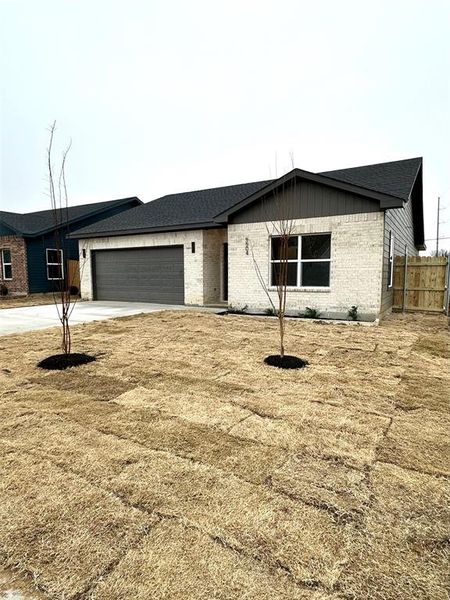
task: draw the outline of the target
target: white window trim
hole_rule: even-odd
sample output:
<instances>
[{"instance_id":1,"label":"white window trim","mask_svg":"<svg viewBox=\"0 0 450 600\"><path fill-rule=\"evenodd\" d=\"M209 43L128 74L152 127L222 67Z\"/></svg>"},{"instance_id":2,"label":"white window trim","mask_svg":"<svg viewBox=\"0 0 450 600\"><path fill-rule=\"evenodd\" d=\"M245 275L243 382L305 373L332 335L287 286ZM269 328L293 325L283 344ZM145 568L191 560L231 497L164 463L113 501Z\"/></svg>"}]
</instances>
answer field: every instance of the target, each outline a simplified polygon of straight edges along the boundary
<instances>
[{"instance_id":1,"label":"white window trim","mask_svg":"<svg viewBox=\"0 0 450 600\"><path fill-rule=\"evenodd\" d=\"M59 250L54 248L46 248L46 262L47 276L47 280L52 281L60 281L64 279L64 260L63 249ZM61 270L61 277L57 277L55 278L49 277L49 266L60 266ZM48 251L60 252L61 262L49 262L48 257Z\"/></svg>"},{"instance_id":2,"label":"white window trim","mask_svg":"<svg viewBox=\"0 0 450 600\"><path fill-rule=\"evenodd\" d=\"M1 257L2 275L2 279L5 281L10 281L13 279L12 274L12 258L11 249L9 248L4 248L0 250ZM4 260L4 252L9 249L10 255L10 261L8 262ZM5 266L10 266L11 268L11 277L6 277L6 273Z\"/></svg>"},{"instance_id":3,"label":"white window trim","mask_svg":"<svg viewBox=\"0 0 450 600\"><path fill-rule=\"evenodd\" d=\"M394 250L395 244L394 233L391 229L390 231L389 244L389 274L388 289L391 289L393 285L394 261Z\"/></svg>"},{"instance_id":4,"label":"white window trim","mask_svg":"<svg viewBox=\"0 0 450 600\"><path fill-rule=\"evenodd\" d=\"M297 268L297 282L301 282L302 270L302 263L311 262L331 262L331 232L319 232L315 233L293 234L289 237L298 237L298 254L297 259L288 259L287 263L298 263ZM330 258L326 259L302 259L301 254L301 249L302 245L301 240L302 237L309 237L315 235L330 235ZM269 268L268 279L269 283L268 290L272 291L277 289L277 286L272 283L272 264L283 262L280 260L274 260L271 258L272 254L272 238L278 238L282 236L276 234L269 236ZM299 285L295 286L286 286L286 289L293 291L298 290L325 291L330 290L330 285L326 286L306 286ZM331 281L331 264L330 265L330 283Z\"/></svg>"}]
</instances>

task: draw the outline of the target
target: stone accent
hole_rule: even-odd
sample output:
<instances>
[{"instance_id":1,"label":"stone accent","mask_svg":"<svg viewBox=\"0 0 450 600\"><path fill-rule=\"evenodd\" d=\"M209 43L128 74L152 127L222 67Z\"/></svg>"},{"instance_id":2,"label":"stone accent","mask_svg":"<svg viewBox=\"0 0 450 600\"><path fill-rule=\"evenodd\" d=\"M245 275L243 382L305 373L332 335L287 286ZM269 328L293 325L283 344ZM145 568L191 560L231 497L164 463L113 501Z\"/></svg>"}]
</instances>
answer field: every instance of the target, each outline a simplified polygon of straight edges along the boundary
<instances>
[{"instance_id":1,"label":"stone accent","mask_svg":"<svg viewBox=\"0 0 450 600\"><path fill-rule=\"evenodd\" d=\"M3 269L0 268L0 284L6 285L9 294L14 295L27 295L29 290L28 285L27 262L27 256L25 239L22 237L11 235L0 236L0 249L8 249L11 251L12 273L12 280L3 280Z\"/></svg>"},{"instance_id":2,"label":"stone accent","mask_svg":"<svg viewBox=\"0 0 450 600\"><path fill-rule=\"evenodd\" d=\"M220 246L222 238L225 242L226 230L191 230L185 231L104 237L100 238L83 239L79 241L80 258L81 294L83 299L93 299L93 288L91 254L92 250L177 245L184 245L184 269L185 303L189 305L200 305L218 302L220 294ZM195 242L195 253L192 252L192 242ZM83 249L84 249L87 257L83 259Z\"/></svg>"},{"instance_id":3,"label":"stone accent","mask_svg":"<svg viewBox=\"0 0 450 600\"><path fill-rule=\"evenodd\" d=\"M353 305L357 305L359 314L370 319L380 314L382 269L384 216L382 212L372 212L357 214L293 220L295 234L310 233L331 233L330 287L325 289L299 288L288 292L287 301L287 310L295 313L302 311L308 306L319 310L325 315L339 317L346 316L348 309ZM271 305L258 279L252 254L266 283L269 283L269 234L276 234L271 223L258 223L230 224L228 228L229 258L229 303L238 306L248 305L249 309L264 310ZM276 305L276 291L269 292Z\"/></svg>"}]
</instances>

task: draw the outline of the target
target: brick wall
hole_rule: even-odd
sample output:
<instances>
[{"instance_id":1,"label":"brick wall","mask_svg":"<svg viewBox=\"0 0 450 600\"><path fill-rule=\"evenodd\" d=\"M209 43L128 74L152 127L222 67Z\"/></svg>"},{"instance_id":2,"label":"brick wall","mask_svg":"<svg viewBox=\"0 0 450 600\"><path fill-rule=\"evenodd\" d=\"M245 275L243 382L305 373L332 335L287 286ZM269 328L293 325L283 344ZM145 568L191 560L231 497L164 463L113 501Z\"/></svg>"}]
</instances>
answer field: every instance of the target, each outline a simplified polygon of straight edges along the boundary
<instances>
[{"instance_id":1,"label":"brick wall","mask_svg":"<svg viewBox=\"0 0 450 600\"><path fill-rule=\"evenodd\" d=\"M12 279L3 281L3 269L0 269L0 283L6 285L8 289L8 293L12 295L24 295L28 294L27 260L26 251L26 246L24 238L12 235L8 236L0 236L0 249L8 249L11 251L12 273Z\"/></svg>"},{"instance_id":2,"label":"brick wall","mask_svg":"<svg viewBox=\"0 0 450 600\"><path fill-rule=\"evenodd\" d=\"M212 304L221 303L223 296L223 287L222 283L223 271L223 245L227 240L227 231L225 227L220 229L203 230L203 284L204 304Z\"/></svg>"},{"instance_id":3,"label":"brick wall","mask_svg":"<svg viewBox=\"0 0 450 600\"><path fill-rule=\"evenodd\" d=\"M370 319L380 314L383 247L383 236L384 216L382 212L367 213L294 220L294 233L331 233L330 289L316 290L304 288L288 291L287 308L293 312L303 311L307 306L318 309L325 315L337 317L346 316L348 309L353 305L357 305L360 315ZM229 255L229 302L237 306L247 305L252 309L263 310L271 305L257 277L252 252L266 283L269 278L269 234L276 232L267 230L267 223L229 224L228 231ZM269 291L276 304L276 291ZM249 250L246 255L246 239Z\"/></svg>"}]
</instances>

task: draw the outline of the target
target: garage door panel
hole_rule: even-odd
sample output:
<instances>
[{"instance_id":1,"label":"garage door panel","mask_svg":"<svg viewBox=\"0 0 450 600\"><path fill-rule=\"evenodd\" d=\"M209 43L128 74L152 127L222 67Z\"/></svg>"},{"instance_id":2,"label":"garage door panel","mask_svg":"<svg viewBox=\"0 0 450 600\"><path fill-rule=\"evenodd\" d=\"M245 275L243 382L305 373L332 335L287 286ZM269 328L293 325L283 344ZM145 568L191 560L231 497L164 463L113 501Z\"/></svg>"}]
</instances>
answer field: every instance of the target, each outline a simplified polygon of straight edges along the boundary
<instances>
[{"instance_id":1,"label":"garage door panel","mask_svg":"<svg viewBox=\"0 0 450 600\"><path fill-rule=\"evenodd\" d=\"M93 256L94 264L94 295L97 300L135 301L174 304L184 304L184 269L183 246L140 248L95 251Z\"/></svg>"}]
</instances>

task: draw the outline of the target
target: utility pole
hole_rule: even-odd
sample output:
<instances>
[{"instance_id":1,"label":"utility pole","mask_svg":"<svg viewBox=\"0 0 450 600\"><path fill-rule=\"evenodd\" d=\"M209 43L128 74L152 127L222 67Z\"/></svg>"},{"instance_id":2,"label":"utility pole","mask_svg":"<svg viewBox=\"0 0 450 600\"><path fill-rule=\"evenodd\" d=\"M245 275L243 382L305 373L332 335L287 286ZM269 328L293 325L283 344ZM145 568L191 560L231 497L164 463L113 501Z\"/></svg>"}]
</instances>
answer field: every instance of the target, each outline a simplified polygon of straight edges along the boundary
<instances>
[{"instance_id":1,"label":"utility pole","mask_svg":"<svg viewBox=\"0 0 450 600\"><path fill-rule=\"evenodd\" d=\"M436 246L436 257L438 256L439 248L439 234L440 214L440 197L438 197L437 212L437 227Z\"/></svg>"}]
</instances>

